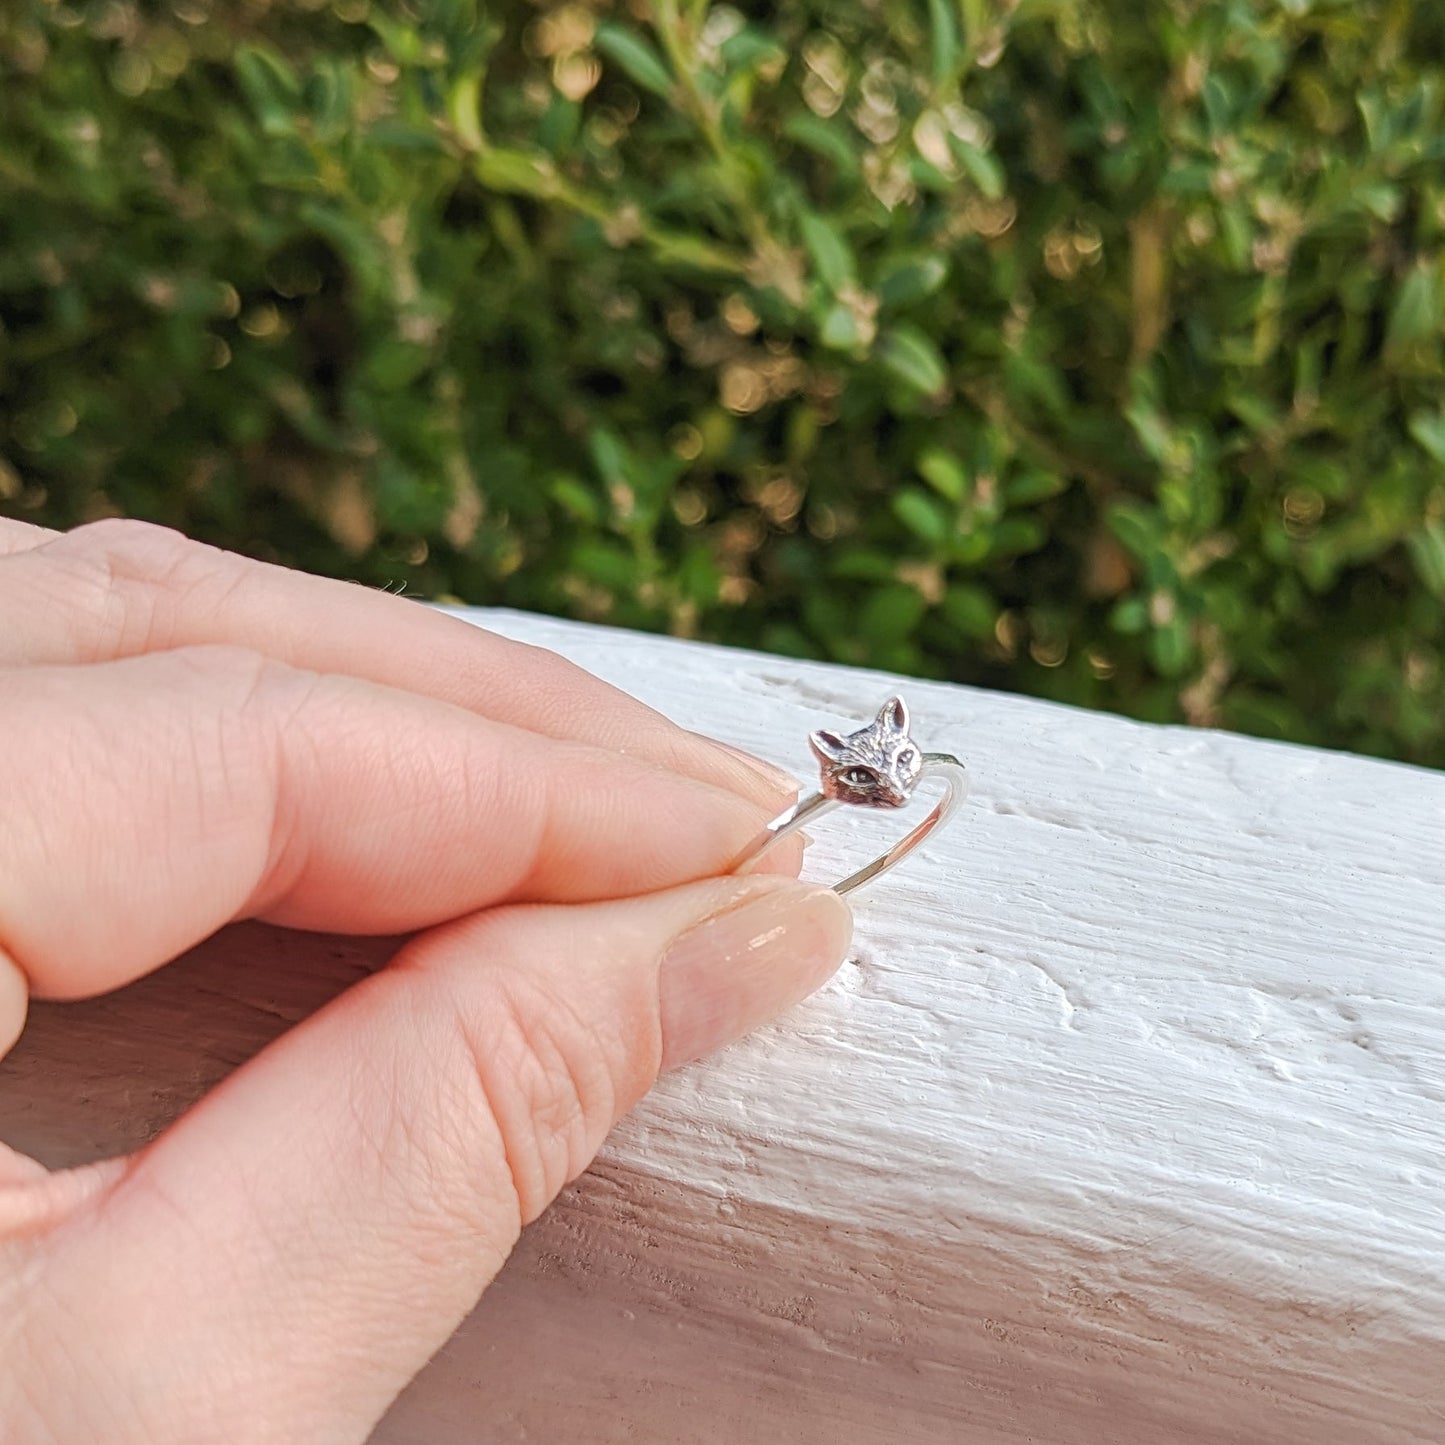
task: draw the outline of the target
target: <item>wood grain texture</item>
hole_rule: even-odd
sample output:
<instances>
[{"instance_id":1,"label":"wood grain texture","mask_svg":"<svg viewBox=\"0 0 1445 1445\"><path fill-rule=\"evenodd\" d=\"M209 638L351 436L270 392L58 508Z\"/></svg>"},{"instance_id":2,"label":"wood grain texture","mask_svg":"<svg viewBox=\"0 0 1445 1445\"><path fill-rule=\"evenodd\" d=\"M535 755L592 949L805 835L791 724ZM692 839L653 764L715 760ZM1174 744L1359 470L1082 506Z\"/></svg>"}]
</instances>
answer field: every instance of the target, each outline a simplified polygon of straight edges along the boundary
<instances>
[{"instance_id":1,"label":"wood grain texture","mask_svg":"<svg viewBox=\"0 0 1445 1445\"><path fill-rule=\"evenodd\" d=\"M974 792L956 823L858 900L854 953L833 984L771 1029L666 1080L614 1135L601 1159L528 1234L495 1288L377 1430L385 1445L473 1442L980 1442L1219 1442L1339 1445L1445 1441L1445 778L1405 767L1197 731L1158 729L1015 698L508 614L485 614L496 629L558 649L673 716L811 775L807 731L865 719L896 685L910 698L918 741L966 759ZM253 927L231 930L176 966L104 1001L39 1009L0 1078L0 1138L64 1163L135 1144L272 1035L387 955L386 943L305 939ZM890 822L840 812L820 824L808 871L833 877L877 850Z\"/></svg>"}]
</instances>

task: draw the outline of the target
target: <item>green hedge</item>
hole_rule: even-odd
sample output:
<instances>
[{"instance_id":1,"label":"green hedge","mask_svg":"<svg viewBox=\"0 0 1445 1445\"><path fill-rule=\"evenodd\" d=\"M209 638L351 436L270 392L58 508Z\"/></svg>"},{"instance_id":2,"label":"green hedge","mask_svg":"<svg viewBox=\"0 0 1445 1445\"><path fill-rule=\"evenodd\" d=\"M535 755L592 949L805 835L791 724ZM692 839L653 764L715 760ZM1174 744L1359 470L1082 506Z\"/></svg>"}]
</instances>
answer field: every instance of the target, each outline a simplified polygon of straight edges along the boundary
<instances>
[{"instance_id":1,"label":"green hedge","mask_svg":"<svg viewBox=\"0 0 1445 1445\"><path fill-rule=\"evenodd\" d=\"M369 582L1017 689L1070 701L1445 764L1445 79L1445 6L1438 0L810 0L777 8L634 0L631 5L263 0L14 0L0 20L0 506L59 526L115 511L161 520L228 545Z\"/></svg>"}]
</instances>

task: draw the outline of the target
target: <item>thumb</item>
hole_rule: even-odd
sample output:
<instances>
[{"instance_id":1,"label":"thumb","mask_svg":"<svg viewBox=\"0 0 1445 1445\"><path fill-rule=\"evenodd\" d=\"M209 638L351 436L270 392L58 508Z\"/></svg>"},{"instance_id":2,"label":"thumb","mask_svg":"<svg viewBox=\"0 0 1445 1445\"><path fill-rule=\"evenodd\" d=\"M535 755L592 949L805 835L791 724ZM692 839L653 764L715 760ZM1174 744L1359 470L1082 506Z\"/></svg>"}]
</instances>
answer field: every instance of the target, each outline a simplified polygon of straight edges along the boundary
<instances>
[{"instance_id":1,"label":"thumb","mask_svg":"<svg viewBox=\"0 0 1445 1445\"><path fill-rule=\"evenodd\" d=\"M419 936L386 969L357 985L262 1053L121 1169L105 1165L97 1189L63 1191L82 1200L32 1239L42 1280L26 1330L24 1398L53 1402L63 1418L47 1421L55 1437L196 1441L358 1440L455 1327L508 1255L521 1230L592 1158L610 1128L665 1068L729 1042L817 987L841 961L851 930L849 909L833 891L770 875L707 881L649 896L601 904L501 908ZM127 1381L130 1435L119 1435L105 1387ZM86 1360L105 1362L94 1389L77 1389L74 1372Z\"/></svg>"}]
</instances>

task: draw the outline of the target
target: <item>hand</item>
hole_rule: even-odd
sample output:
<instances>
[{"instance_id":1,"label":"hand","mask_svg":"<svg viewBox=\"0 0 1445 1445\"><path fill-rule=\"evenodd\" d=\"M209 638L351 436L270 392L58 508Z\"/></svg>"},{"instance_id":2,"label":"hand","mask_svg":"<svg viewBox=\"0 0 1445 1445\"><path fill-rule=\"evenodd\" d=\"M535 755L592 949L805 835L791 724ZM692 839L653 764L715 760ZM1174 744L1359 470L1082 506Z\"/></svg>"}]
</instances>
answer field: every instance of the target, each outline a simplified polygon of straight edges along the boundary
<instances>
[{"instance_id":1,"label":"hand","mask_svg":"<svg viewBox=\"0 0 1445 1445\"><path fill-rule=\"evenodd\" d=\"M0 1054L21 1031L27 996L65 1000L119 987L240 917L351 933L415 933L393 962L276 1041L137 1155L54 1173L0 1146L0 1432L7 1441L358 1441L476 1301L529 1221L591 1160L608 1130L666 1068L732 1040L816 987L840 961L850 930L846 906L832 893L779 875L717 876L791 793L782 776L684 730L554 656L382 593L247 561L136 523L101 523L64 536L0 520Z\"/></svg>"}]
</instances>

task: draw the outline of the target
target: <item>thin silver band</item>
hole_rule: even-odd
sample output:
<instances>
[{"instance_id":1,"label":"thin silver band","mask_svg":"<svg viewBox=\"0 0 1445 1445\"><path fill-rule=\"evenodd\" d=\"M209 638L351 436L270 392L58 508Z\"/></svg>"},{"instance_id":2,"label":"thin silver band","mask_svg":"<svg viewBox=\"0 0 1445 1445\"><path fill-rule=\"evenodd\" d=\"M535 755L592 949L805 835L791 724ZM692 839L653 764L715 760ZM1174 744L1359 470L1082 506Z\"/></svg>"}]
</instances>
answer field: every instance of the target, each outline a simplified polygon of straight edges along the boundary
<instances>
[{"instance_id":1,"label":"thin silver band","mask_svg":"<svg viewBox=\"0 0 1445 1445\"><path fill-rule=\"evenodd\" d=\"M918 779L919 784L929 777L940 777L945 783L945 795L916 826L889 849L832 887L841 895L846 895L881 875L911 852L950 817L965 799L967 792L967 774L963 764L950 753L924 753ZM813 791L769 823L736 860L730 872L745 872L774 844L834 808L847 805L841 800ZM878 812L888 812L892 809L869 809Z\"/></svg>"}]
</instances>

